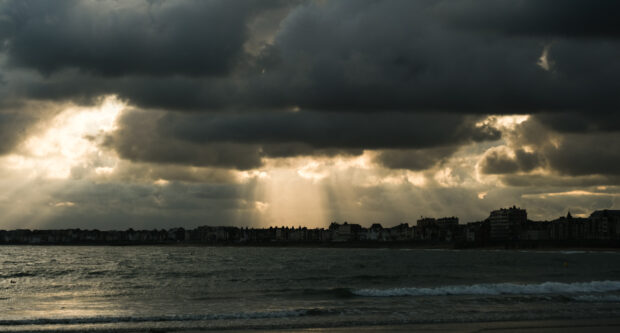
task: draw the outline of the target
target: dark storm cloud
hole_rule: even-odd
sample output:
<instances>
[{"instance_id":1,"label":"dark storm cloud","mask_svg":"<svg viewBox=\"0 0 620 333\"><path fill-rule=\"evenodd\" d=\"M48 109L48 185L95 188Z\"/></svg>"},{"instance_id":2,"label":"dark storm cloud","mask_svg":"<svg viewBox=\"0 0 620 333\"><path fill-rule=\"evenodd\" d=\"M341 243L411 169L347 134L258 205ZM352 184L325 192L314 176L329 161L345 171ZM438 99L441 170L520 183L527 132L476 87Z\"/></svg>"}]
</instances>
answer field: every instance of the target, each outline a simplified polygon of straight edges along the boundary
<instances>
[{"instance_id":1,"label":"dark storm cloud","mask_svg":"<svg viewBox=\"0 0 620 333\"><path fill-rule=\"evenodd\" d=\"M460 27L486 30L514 35L560 37L576 37L585 38L589 37L616 38L620 37L620 26L618 22L616 13L620 12L620 2L604 0L565 0L560 2L553 0L524 0L520 1L502 0L452 0L443 2L437 6L440 12Z\"/></svg>"},{"instance_id":2,"label":"dark storm cloud","mask_svg":"<svg viewBox=\"0 0 620 333\"><path fill-rule=\"evenodd\" d=\"M121 125L119 129L106 138L105 146L112 148L123 158L135 161L178 164L185 164L199 166L211 166L244 169L256 168L262 164L259 146L252 144L241 144L226 142L218 142L206 145L201 145L180 140L176 138L158 135L157 128L159 118L155 112L148 113L143 111L131 111L125 113L119 121Z\"/></svg>"},{"instance_id":3,"label":"dark storm cloud","mask_svg":"<svg viewBox=\"0 0 620 333\"><path fill-rule=\"evenodd\" d=\"M355 148L347 147L349 148L327 147L317 148L308 143L294 142L287 142L283 143L266 143L261 145L261 151L264 157L278 158L282 158L298 156L317 156L332 157L340 155L341 156L357 156L363 154L363 147Z\"/></svg>"},{"instance_id":4,"label":"dark storm cloud","mask_svg":"<svg viewBox=\"0 0 620 333\"><path fill-rule=\"evenodd\" d=\"M264 70L264 74L249 81L247 94L262 105L297 105L303 108L322 110L348 109L357 111L385 109L444 110L472 113L528 113L549 110L560 112L572 109L585 110L618 108L620 104L613 89L617 84L614 78L620 71L618 64L619 44L614 40L563 39L556 40L545 37L512 37L490 31L457 28L445 23L442 11L437 6L462 6L460 2L446 2L439 5L433 2L371 1L337 1L319 5L299 6L285 19L272 47L267 48L255 65ZM548 71L536 64L546 48L548 56ZM475 20L479 14L474 10L470 16ZM463 3L478 8L475 3Z\"/></svg>"},{"instance_id":5,"label":"dark storm cloud","mask_svg":"<svg viewBox=\"0 0 620 333\"><path fill-rule=\"evenodd\" d=\"M514 156L510 156L506 151L498 150L490 151L484 158L481 164L481 171L487 174L502 174L522 172L528 172L540 166L542 162L537 153L527 152L521 148L514 151Z\"/></svg>"},{"instance_id":6,"label":"dark storm cloud","mask_svg":"<svg viewBox=\"0 0 620 333\"><path fill-rule=\"evenodd\" d=\"M20 1L3 1L0 10L3 14L1 28L9 65L35 69L46 75L65 68L75 68L98 75L108 76L139 75L169 75L180 74L194 76L227 74L242 54L242 47L247 37L246 20L261 9L274 6L274 1L127 1L117 2L73 1Z\"/></svg>"},{"instance_id":7,"label":"dark storm cloud","mask_svg":"<svg viewBox=\"0 0 620 333\"><path fill-rule=\"evenodd\" d=\"M21 139L25 135L26 131L33 121L30 117L26 116L25 117L19 114L0 112L0 155L10 152Z\"/></svg>"},{"instance_id":8,"label":"dark storm cloud","mask_svg":"<svg viewBox=\"0 0 620 333\"><path fill-rule=\"evenodd\" d=\"M455 146L444 147L412 150L411 149L401 150L392 149L382 151L376 156L375 161L388 168L395 169L424 170L430 168L439 162L449 157L459 148Z\"/></svg>"},{"instance_id":9,"label":"dark storm cloud","mask_svg":"<svg viewBox=\"0 0 620 333\"><path fill-rule=\"evenodd\" d=\"M240 169L254 168L262 165L261 157L284 157L307 155L361 154L363 149L440 147L430 153L420 153L416 156L403 156L396 162L396 152L387 152L378 159L388 167L418 169L431 166L439 159L449 156L456 148L452 146L448 148L442 147L478 140L494 140L499 138L500 132L493 128L475 125L476 118L458 115L440 114L375 113L360 117L353 113L326 113L307 112L231 114L220 113L202 114L175 114L153 111L132 111L126 113L119 121L120 128L107 138L106 146L114 149L124 158L139 161L232 167Z\"/></svg>"},{"instance_id":10,"label":"dark storm cloud","mask_svg":"<svg viewBox=\"0 0 620 333\"><path fill-rule=\"evenodd\" d=\"M620 137L620 133L608 133L584 135L574 134L565 135L559 147L555 149L549 147L545 152L551 168L556 170L563 174L572 175L587 175L592 174L615 175L620 175Z\"/></svg>"},{"instance_id":11,"label":"dark storm cloud","mask_svg":"<svg viewBox=\"0 0 620 333\"><path fill-rule=\"evenodd\" d=\"M486 219L490 210L514 204L526 205L531 216L544 218L566 213L567 203L580 212L610 206L610 195L595 195L581 204L577 198L551 197L550 205L540 204L539 194L577 190L618 192L620 137L619 108L620 48L616 1L485 0L422 1L360 0L280 2L251 0L227 1L156 0L102 1L0 1L0 154L11 153L29 134L43 130L52 112L41 112L30 105L49 102L58 109L79 104L98 104L102 95L112 94L128 104L112 132L92 136L123 159L114 164L89 157L89 161L72 169L71 178L62 181L24 180L27 171L4 166L11 174L0 180L4 188L18 188L8 197L0 195L0 212L23 211L23 218L2 217L16 228L37 224L37 216L49 213L49 220L55 227L112 228L244 224L258 220L257 201L275 206L267 194L266 184L279 184L277 173L264 170L272 178L244 177L235 171L261 167L267 157L359 155L366 149L374 149L375 162L382 167L340 169L328 163L319 167L323 180L301 180L300 190L324 189L326 214L335 219L366 223L376 220L390 225L422 214L438 216L458 213L462 221ZM531 119L511 130L495 128L480 125L488 115L532 114ZM428 170L419 173L424 185L412 184L407 172L393 169ZM476 170L491 174L506 186L478 180ZM476 157L487 151L482 162L474 166ZM289 161L272 161L268 163L290 166ZM488 150L502 142L506 147Z\"/></svg>"},{"instance_id":12,"label":"dark storm cloud","mask_svg":"<svg viewBox=\"0 0 620 333\"><path fill-rule=\"evenodd\" d=\"M487 152L480 164L482 172L490 174L511 174L523 172L527 173L539 167L552 172L557 176L580 176L597 175L613 177L620 175L620 132L603 130L597 132L596 129L586 130L582 128L575 132L557 132L547 127L546 123L539 121L539 117L533 116L528 120L518 125L513 132L506 135L509 147L504 149L492 149ZM506 179L511 183L525 182L527 185L527 179L511 177ZM512 150L514 156L510 155L507 150ZM529 151L523 150L524 146L529 147Z\"/></svg>"},{"instance_id":13,"label":"dark storm cloud","mask_svg":"<svg viewBox=\"0 0 620 333\"><path fill-rule=\"evenodd\" d=\"M475 126L476 118L455 114L420 113L414 114L390 112L371 113L360 116L354 113L324 113L300 111L296 112L192 115L194 114L167 114L158 121L159 133L196 143L222 142L251 143L269 143L292 142L305 143L316 148L360 148L375 149L395 147L406 148L419 148L443 145L474 140L494 140L500 138L500 133L496 129L484 126Z\"/></svg>"},{"instance_id":14,"label":"dark storm cloud","mask_svg":"<svg viewBox=\"0 0 620 333\"><path fill-rule=\"evenodd\" d=\"M573 176L597 175L620 175L620 168L616 167L620 164L620 132L614 131L594 131L558 133L544 127L545 125L539 122L537 117L534 117L522 124L518 130L524 133L530 133L537 131L550 134L540 134L536 137L532 135L519 135L516 144L522 143L531 145L533 149L537 152L541 159L546 160L549 169L561 174Z\"/></svg>"},{"instance_id":15,"label":"dark storm cloud","mask_svg":"<svg viewBox=\"0 0 620 333\"><path fill-rule=\"evenodd\" d=\"M567 113L543 113L535 116L537 120L549 128L559 132L577 133L592 132L597 132L620 131L620 113L616 110L607 110L607 112L601 112L593 114L591 113L565 112Z\"/></svg>"},{"instance_id":16,"label":"dark storm cloud","mask_svg":"<svg viewBox=\"0 0 620 333\"><path fill-rule=\"evenodd\" d=\"M20 103L14 104L6 99L0 101L0 156L11 152L26 138L35 131L38 125L44 122L54 115L58 113L58 107L44 103ZM0 89L0 99L2 96Z\"/></svg>"},{"instance_id":17,"label":"dark storm cloud","mask_svg":"<svg viewBox=\"0 0 620 333\"><path fill-rule=\"evenodd\" d=\"M261 104L278 106L285 105L298 105L304 108L327 110L347 109L356 111L386 109L453 110L472 112L513 112L518 109L530 109L535 102L543 103L546 98L534 91L551 83L546 73L535 65L542 49L538 41L518 40L508 43L500 39L489 41L482 36L445 29L432 16L432 9L426 2L364 1L340 1L298 7L285 19L272 47L266 50L256 64L265 71L261 76L250 81L249 92Z\"/></svg>"},{"instance_id":18,"label":"dark storm cloud","mask_svg":"<svg viewBox=\"0 0 620 333\"><path fill-rule=\"evenodd\" d=\"M544 110L562 111L573 108L617 108L620 104L613 88L619 72L617 56L620 49L615 41L578 39L550 40L546 37L515 37L496 34L505 28L463 29L451 23L452 13L457 10L474 19L488 14L486 7L467 1L434 2L426 1L348 1L289 3L285 4L257 2L164 2L115 7L112 2L4 2L1 29L9 65L33 69L53 75L21 85L19 93L38 98L71 98L94 94L115 93L142 107L171 109L286 108L297 106L316 111L330 110L373 111L389 109L461 112L466 113L526 113ZM248 24L265 10L275 10L283 7L291 8L281 23L272 43L256 54L243 51L244 44L262 45L247 32ZM547 71L536 65L547 44L552 70ZM528 8L525 15L539 10L548 16L546 6L522 5ZM502 7L504 14L513 8L512 2L493 4L491 8ZM594 15L585 10L571 10L586 15L586 22ZM569 21L557 24L568 28L577 25ZM76 69L72 76L59 69Z\"/></svg>"},{"instance_id":19,"label":"dark storm cloud","mask_svg":"<svg viewBox=\"0 0 620 333\"><path fill-rule=\"evenodd\" d=\"M121 129L106 142L124 158L136 161L250 169L261 165L261 158L319 154L358 154L364 149L402 149L380 154L378 161L389 167L419 169L436 163L448 155L449 147L498 138L497 130L472 126L474 115L544 113L550 127L560 131L615 131L619 105L617 78L620 74L620 46L613 2L589 1L570 1L560 4L549 1L386 1L352 0L291 3L255 1L185 1L84 2L5 1L0 3L0 33L5 93L17 99L68 100L91 104L100 94L115 94L137 108L165 110L169 115L158 112L140 115L129 114L121 120ZM586 168L569 170L553 161L564 161L563 155L535 151L536 156L524 152L512 160L497 155L485 170L492 173L529 172L544 162L563 172L582 174ZM261 15L283 21L260 24ZM443 148L423 155L414 149ZM180 110L196 112L186 116L175 113ZM610 173L600 167L592 171Z\"/></svg>"},{"instance_id":20,"label":"dark storm cloud","mask_svg":"<svg viewBox=\"0 0 620 333\"><path fill-rule=\"evenodd\" d=\"M121 98L133 104L151 108L173 110L209 111L220 111L228 109L234 106L230 96L238 96L238 88L231 81L224 78L216 78L204 79L185 77L138 77L134 76L111 79L92 76L86 76L75 70L68 70L45 78L29 75L21 77L13 77L10 83L10 88L20 94L36 100L64 100L82 104L94 104L102 94L116 94Z\"/></svg>"}]
</instances>

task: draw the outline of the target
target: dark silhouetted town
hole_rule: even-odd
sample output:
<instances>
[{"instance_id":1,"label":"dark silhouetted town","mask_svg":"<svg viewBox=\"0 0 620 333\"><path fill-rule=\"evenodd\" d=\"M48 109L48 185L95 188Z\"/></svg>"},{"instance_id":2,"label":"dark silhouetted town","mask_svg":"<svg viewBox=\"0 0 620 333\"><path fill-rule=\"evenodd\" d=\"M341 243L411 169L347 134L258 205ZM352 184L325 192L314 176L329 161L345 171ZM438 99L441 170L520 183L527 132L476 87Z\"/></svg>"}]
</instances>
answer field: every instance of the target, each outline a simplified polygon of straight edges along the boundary
<instances>
[{"instance_id":1,"label":"dark silhouetted town","mask_svg":"<svg viewBox=\"0 0 620 333\"><path fill-rule=\"evenodd\" d=\"M244 228L228 226L202 226L194 229L174 228L170 229L109 231L73 229L53 230L0 230L0 244L67 245L96 245L202 244L207 245L303 246L400 247L449 247L460 248L494 246L521 248L553 246L570 247L620 247L620 210L597 210L586 218L567 215L551 221L536 221L528 220L526 210L513 206L492 211L487 219L482 221L460 224L458 217L447 217L439 218L423 217L414 225L404 223L388 228L376 223L364 228L361 224L332 222L328 228L284 227L254 228Z\"/></svg>"}]
</instances>

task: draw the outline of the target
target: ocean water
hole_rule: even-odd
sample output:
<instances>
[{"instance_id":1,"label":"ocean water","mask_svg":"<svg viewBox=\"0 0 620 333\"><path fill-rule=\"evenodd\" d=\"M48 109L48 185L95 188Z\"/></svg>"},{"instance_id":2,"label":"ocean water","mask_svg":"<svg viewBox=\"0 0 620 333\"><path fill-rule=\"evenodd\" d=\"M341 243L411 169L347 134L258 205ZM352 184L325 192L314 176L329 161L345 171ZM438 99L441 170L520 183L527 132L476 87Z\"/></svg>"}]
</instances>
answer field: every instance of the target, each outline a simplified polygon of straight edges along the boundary
<instances>
[{"instance_id":1,"label":"ocean water","mask_svg":"<svg viewBox=\"0 0 620 333\"><path fill-rule=\"evenodd\" d=\"M0 246L0 331L100 331L214 329L330 327L383 324L464 322L576 318L607 318L620 316L620 252L558 251L424 250L378 249L212 247Z\"/></svg>"}]
</instances>

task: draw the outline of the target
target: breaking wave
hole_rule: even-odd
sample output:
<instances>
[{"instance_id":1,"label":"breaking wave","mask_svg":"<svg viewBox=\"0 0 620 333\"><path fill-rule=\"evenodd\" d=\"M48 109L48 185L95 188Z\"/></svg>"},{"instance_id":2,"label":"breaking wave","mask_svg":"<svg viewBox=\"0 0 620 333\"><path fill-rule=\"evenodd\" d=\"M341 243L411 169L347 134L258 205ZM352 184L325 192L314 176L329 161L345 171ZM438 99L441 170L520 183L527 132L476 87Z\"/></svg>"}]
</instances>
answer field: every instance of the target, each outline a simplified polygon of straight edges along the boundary
<instances>
[{"instance_id":1,"label":"breaking wave","mask_svg":"<svg viewBox=\"0 0 620 333\"><path fill-rule=\"evenodd\" d=\"M463 285L444 286L431 288L419 288L415 287L405 288L377 289L364 289L352 291L354 295L368 297L421 296L467 295L498 295L507 294L516 295L521 294L525 295L532 294L555 294L605 292L616 291L620 290L620 281L592 281L590 282L575 282L571 283L553 282L546 282L538 284L523 284L507 283L485 284Z\"/></svg>"},{"instance_id":2,"label":"breaking wave","mask_svg":"<svg viewBox=\"0 0 620 333\"><path fill-rule=\"evenodd\" d=\"M613 303L620 302L620 295L581 295L573 297L573 299L580 302Z\"/></svg>"}]
</instances>

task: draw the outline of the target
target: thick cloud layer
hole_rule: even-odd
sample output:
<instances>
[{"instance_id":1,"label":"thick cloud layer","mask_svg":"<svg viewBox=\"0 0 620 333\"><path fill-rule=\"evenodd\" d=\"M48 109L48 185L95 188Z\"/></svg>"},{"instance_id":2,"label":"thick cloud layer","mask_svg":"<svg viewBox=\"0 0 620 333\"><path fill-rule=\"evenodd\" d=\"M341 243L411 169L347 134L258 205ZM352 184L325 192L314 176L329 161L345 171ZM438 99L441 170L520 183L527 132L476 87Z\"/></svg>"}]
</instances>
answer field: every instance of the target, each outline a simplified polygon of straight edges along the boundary
<instances>
[{"instance_id":1,"label":"thick cloud layer","mask_svg":"<svg viewBox=\"0 0 620 333\"><path fill-rule=\"evenodd\" d=\"M596 205L617 206L616 185L620 184L620 97L620 26L615 17L620 5L613 1L491 0L400 1L396 0L285 1L163 0L98 1L94 0L0 0L0 170L6 171L0 182L13 196L28 197L16 187L35 188L46 175L71 177L69 193L53 188L61 206L51 197L42 198L48 210L64 210L57 220L89 216L117 205L119 220L135 216L140 222L187 208L186 221L202 215L235 223L261 210L277 210L267 203L299 197L293 192L274 200L275 187L323 193L325 214L337 217L392 217L440 212L453 215L459 208L474 218L500 205L532 204L534 217L562 211L564 201L585 212ZM106 109L92 116L106 119L106 126L85 131L75 130L89 121L62 125L64 119L49 120L67 107L100 106L103 95L114 95L126 107L106 118ZM195 199L191 191L201 187L213 189L213 198ZM0 194L0 206L17 211L15 200ZM87 135L88 140L67 138L60 130ZM551 207L535 206L535 201L553 197ZM87 200L100 194L107 199L99 206ZM597 198L580 205L575 194ZM110 193L125 191L119 204ZM132 202L145 211L131 215ZM214 211L200 215L202 205ZM46 135L46 126L56 129Z\"/></svg>"},{"instance_id":2,"label":"thick cloud layer","mask_svg":"<svg viewBox=\"0 0 620 333\"><path fill-rule=\"evenodd\" d=\"M367 114L362 117L352 113L336 113L324 114L312 112L297 112L293 113L262 113L229 115L187 116L169 115L158 122L160 133L168 133L172 136L195 142L211 142L224 141L248 143L255 142L259 143L302 142L318 148L357 148L361 147L372 149L396 147L401 148L416 148L443 145L459 142L490 140L499 139L500 133L496 129L486 126L476 126L474 117L449 114L422 114L390 113L386 112Z\"/></svg>"},{"instance_id":3,"label":"thick cloud layer","mask_svg":"<svg viewBox=\"0 0 620 333\"><path fill-rule=\"evenodd\" d=\"M120 120L121 128L107 139L107 145L120 153L122 157L134 160L167 163L183 163L195 165L211 165L246 169L260 167L262 157L284 157L304 155L360 154L362 149L411 148L441 147L477 141L499 139L499 131L489 126L475 125L476 118L458 115L438 114L376 113L360 117L352 113L329 114L308 112L232 114L168 114L152 111L131 111ZM406 168L408 164L415 169L429 167L435 162L436 154L425 154L424 161L415 156L403 157L397 163L394 159L394 152L386 152L380 159L387 167ZM441 156L448 156L455 147L437 149Z\"/></svg>"},{"instance_id":4,"label":"thick cloud layer","mask_svg":"<svg viewBox=\"0 0 620 333\"><path fill-rule=\"evenodd\" d=\"M33 99L90 103L103 94L115 94L137 108L164 110L170 114L151 113L152 120L135 120L135 115L124 116L121 128L107 144L125 158L142 161L244 168L259 167L261 157L317 154L358 153L365 149L440 149L419 159L413 153L385 152L380 159L386 166L420 168L432 165L468 142L498 139L497 130L474 127L472 122L487 114L537 113L542 124L559 132L618 131L617 77L620 73L618 26L613 15L619 5L606 1L568 1L559 6L553 1L315 1L295 2L263 1L133 1L119 2L67 0L52 4L44 1L4 1L0 3L0 53L3 66L1 97L18 102ZM489 155L483 171L488 173L529 172L545 162L554 165L552 154L544 158L516 148L517 156ZM21 136L6 134L3 152L12 148ZM6 127L29 115L3 116L0 122ZM199 111L207 115L178 116L180 110Z\"/></svg>"},{"instance_id":5,"label":"thick cloud layer","mask_svg":"<svg viewBox=\"0 0 620 333\"><path fill-rule=\"evenodd\" d=\"M564 174L571 175L588 175L592 174L615 175L620 175L620 168L618 168L620 161L620 133L612 133L610 134L584 135L566 135L557 149L550 149L546 152L549 160L550 166L554 169Z\"/></svg>"},{"instance_id":6,"label":"thick cloud layer","mask_svg":"<svg viewBox=\"0 0 620 333\"><path fill-rule=\"evenodd\" d=\"M494 148L487 151L480 164L482 173L508 175L519 174L530 177L541 177L536 171L545 171L551 177L572 176L598 176L604 178L588 178L591 180L598 179L598 184L615 184L620 173L618 166L620 162L620 132L592 129L588 131L566 132L558 132L545 126L544 117L542 123L538 117L532 117L527 121L517 126L512 133L506 134L508 145ZM507 177L508 184L514 184L519 178ZM567 184L576 181L562 180ZM532 185L529 181L524 183Z\"/></svg>"},{"instance_id":7,"label":"thick cloud layer","mask_svg":"<svg viewBox=\"0 0 620 333\"><path fill-rule=\"evenodd\" d=\"M620 113L616 110L611 109L604 113L594 114L587 112L574 112L552 113L544 113L536 115L537 120L551 129L559 132L576 133L581 133L588 132L592 133L597 132L605 132L620 131Z\"/></svg>"},{"instance_id":8,"label":"thick cloud layer","mask_svg":"<svg viewBox=\"0 0 620 333\"><path fill-rule=\"evenodd\" d=\"M120 2L76 1L71 0L58 2L36 1L5 1L0 9L3 13L2 30L10 66L36 69L46 76L66 68L76 68L95 75L108 76L140 75L159 76L180 74L190 76L226 75L242 55L242 47L247 37L246 21L264 8L274 7L275 1L125 1Z\"/></svg>"},{"instance_id":9,"label":"thick cloud layer","mask_svg":"<svg viewBox=\"0 0 620 333\"><path fill-rule=\"evenodd\" d=\"M413 110L476 113L526 113L550 110L558 112L588 109L604 114L620 105L613 87L620 68L617 58L620 48L615 41L617 27L607 14L615 12L608 2L571 1L561 6L560 19L553 20L552 2L466 1L429 2L425 1L357 1L307 2L297 5L263 2L188 1L124 2L122 6L111 2L68 1L57 4L33 1L5 1L2 7L1 39L9 68L33 69L45 75L43 79L11 83L29 98L72 98L113 92L142 107L175 109L280 108L298 107L315 110ZM259 53L246 53L243 45L251 39L247 26L265 11L281 9L291 7L273 36L264 36L266 45ZM534 18L533 33L515 31L524 18ZM547 57L544 66L539 66L544 49ZM467 23L479 20L484 29ZM509 18L514 9L517 13L514 24ZM577 34L575 26L583 27L584 34Z\"/></svg>"},{"instance_id":10,"label":"thick cloud layer","mask_svg":"<svg viewBox=\"0 0 620 333\"><path fill-rule=\"evenodd\" d=\"M528 172L541 165L540 157L536 153L532 153L525 151L522 149L518 149L513 152L514 156L510 156L508 152L504 150L490 150L483 161L482 166L482 172L489 174L501 174L523 172Z\"/></svg>"},{"instance_id":11,"label":"thick cloud layer","mask_svg":"<svg viewBox=\"0 0 620 333\"><path fill-rule=\"evenodd\" d=\"M447 146L443 147L424 149L402 149L398 150L394 149L386 150L381 151L376 158L377 162L386 167L393 169L425 170L430 168L453 154L457 148L456 146Z\"/></svg>"},{"instance_id":12,"label":"thick cloud layer","mask_svg":"<svg viewBox=\"0 0 620 333\"><path fill-rule=\"evenodd\" d=\"M615 15L620 9L620 4L614 1L600 0L585 1L579 0L564 0L561 4L553 0L530 0L522 1L500 0L461 0L459 1L443 1L438 7L452 22L463 28L471 28L499 32L511 35L555 37L571 37L586 38L590 37L611 38L618 38L620 34L620 26Z\"/></svg>"},{"instance_id":13,"label":"thick cloud layer","mask_svg":"<svg viewBox=\"0 0 620 333\"><path fill-rule=\"evenodd\" d=\"M113 148L124 158L137 161L143 161L161 163L184 164L203 166L205 165L243 169L257 168L261 165L261 158L258 145L244 145L233 143L221 142L208 145L200 145L180 140L173 137L158 135L157 125L163 115L136 111L126 113L120 121L122 125L113 135L107 137L104 145Z\"/></svg>"},{"instance_id":14,"label":"thick cloud layer","mask_svg":"<svg viewBox=\"0 0 620 333\"><path fill-rule=\"evenodd\" d=\"M18 142L20 142L24 134L26 128L33 121L27 117L29 116L23 117L18 114L10 113L4 113L0 113L0 155L8 152L12 150Z\"/></svg>"},{"instance_id":15,"label":"thick cloud layer","mask_svg":"<svg viewBox=\"0 0 620 333\"><path fill-rule=\"evenodd\" d=\"M4 103L0 100L0 156L12 152L25 139L37 129L37 125L43 123L52 116L59 112L58 107L47 103L32 103L16 104Z\"/></svg>"}]
</instances>

